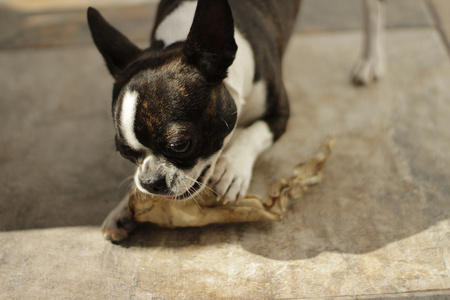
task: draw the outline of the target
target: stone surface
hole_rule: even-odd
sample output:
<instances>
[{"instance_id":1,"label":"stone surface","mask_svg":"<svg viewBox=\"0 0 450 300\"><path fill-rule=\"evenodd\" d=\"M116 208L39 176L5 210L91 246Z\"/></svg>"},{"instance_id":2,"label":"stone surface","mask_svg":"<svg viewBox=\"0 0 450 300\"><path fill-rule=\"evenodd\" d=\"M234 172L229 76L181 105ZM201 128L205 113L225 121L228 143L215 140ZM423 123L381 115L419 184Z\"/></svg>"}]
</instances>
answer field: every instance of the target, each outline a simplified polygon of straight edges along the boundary
<instances>
[{"instance_id":1,"label":"stone surface","mask_svg":"<svg viewBox=\"0 0 450 300\"><path fill-rule=\"evenodd\" d=\"M87 298L104 299L185 299L261 299L320 297L340 295L356 295L390 293L448 288L448 271L444 262L450 258L448 233L450 224L448 220L436 224L415 235L395 242L368 253L354 253L337 251L323 251L319 254L297 259L275 259L258 253L245 244L248 234L258 237L270 232L269 228L262 226L209 227L197 229L167 230L153 229L144 236L141 231L122 247L100 240L97 227L79 227L21 231L3 233L0 238L2 250L15 250L2 253L3 265L0 271L3 298L8 299L83 299ZM312 242L311 231L306 228L289 237L305 248ZM259 247L282 250L286 236ZM247 232L247 236L239 238L242 231ZM441 295L450 295L442 290Z\"/></svg>"},{"instance_id":2,"label":"stone surface","mask_svg":"<svg viewBox=\"0 0 450 300\"><path fill-rule=\"evenodd\" d=\"M361 1L349 0L304 0L301 9L301 14L302 18L299 18L297 22L297 30L304 32L315 32L335 30L348 30L361 28ZM434 22L423 0L386 0L387 8L387 17L386 19L388 27L432 26Z\"/></svg>"},{"instance_id":3,"label":"stone surface","mask_svg":"<svg viewBox=\"0 0 450 300\"><path fill-rule=\"evenodd\" d=\"M2 95L0 107L2 133L0 138L2 149L0 156L1 165L0 180L2 186L0 190L0 228L8 230L48 227L98 224L118 199L117 193L122 183L124 192L129 181L123 181L132 174L131 165L115 153L114 134L110 113L110 97L112 80L106 70L100 56L93 47L86 48L43 50L34 49L0 53L0 63L3 75L0 84ZM8 73L15 76L6 77Z\"/></svg>"},{"instance_id":4,"label":"stone surface","mask_svg":"<svg viewBox=\"0 0 450 300\"><path fill-rule=\"evenodd\" d=\"M144 223L126 242L116 245L103 240L99 227L103 219L125 193L133 167L114 152L113 133L109 109L112 80L107 73L100 56L92 45L46 49L0 50L0 251L0 299L180 299L317 298L360 299L448 299L450 295L450 118L450 58L438 30L427 25L406 29L390 29L387 35L388 73L382 81L364 88L351 87L349 73L359 51L359 32L311 34L297 33L292 40L285 61L285 83L291 99L292 115L286 135L257 162L251 190L262 194L275 179L290 172L293 165L309 157L328 134L336 136L337 144L324 170L322 183L308 190L301 200L290 204L284 220L277 223L233 224L171 230Z\"/></svg>"},{"instance_id":5,"label":"stone surface","mask_svg":"<svg viewBox=\"0 0 450 300\"><path fill-rule=\"evenodd\" d=\"M11 49L27 47L53 47L70 46L82 44L91 44L92 42L86 19L86 12L88 5L69 5L66 9L58 8L41 11L26 11L14 9L14 6L0 5L0 25L3 25L0 34L0 49ZM105 6L101 3L90 3L101 12L107 20L122 32L126 34L131 40L140 42L147 46L156 10L156 4L154 3L129 5L124 7Z\"/></svg>"},{"instance_id":6,"label":"stone surface","mask_svg":"<svg viewBox=\"0 0 450 300\"><path fill-rule=\"evenodd\" d=\"M438 23L439 28L443 36L443 40L447 47L450 48L450 3L449 1L441 0L430 0L430 7L433 12L438 20L436 23Z\"/></svg>"},{"instance_id":7,"label":"stone surface","mask_svg":"<svg viewBox=\"0 0 450 300\"><path fill-rule=\"evenodd\" d=\"M0 32L0 49L8 49L22 47L47 47L64 46L91 43L91 39L86 23L86 9L89 5L98 8L108 21L127 35L131 40L139 42L146 46L156 10L157 0L148 1L138 0L130 1L125 5L119 1L74 1L70 0L60 1L32 1L20 0L10 1L0 0L0 24L2 28ZM333 30L351 30L361 28L361 5L359 1L351 0L333 0L333 5L330 5L330 0L303 0L301 15L296 25L296 30L302 32L321 32ZM394 27L432 26L434 22L426 5L423 0L387 0L387 27ZM439 8L448 6L443 0L439 4Z\"/></svg>"}]
</instances>

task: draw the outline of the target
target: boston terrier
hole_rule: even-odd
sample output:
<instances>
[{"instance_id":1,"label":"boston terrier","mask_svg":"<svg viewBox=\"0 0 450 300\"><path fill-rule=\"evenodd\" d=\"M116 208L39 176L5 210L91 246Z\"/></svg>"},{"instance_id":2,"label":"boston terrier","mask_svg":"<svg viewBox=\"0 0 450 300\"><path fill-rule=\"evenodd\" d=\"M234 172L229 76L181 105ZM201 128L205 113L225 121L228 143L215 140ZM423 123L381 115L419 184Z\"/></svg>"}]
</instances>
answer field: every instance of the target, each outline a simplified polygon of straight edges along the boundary
<instances>
[{"instance_id":1,"label":"boston terrier","mask_svg":"<svg viewBox=\"0 0 450 300\"><path fill-rule=\"evenodd\" d=\"M224 204L238 201L245 196L251 179L253 166L259 154L271 146L285 132L289 114L289 104L282 77L282 59L295 22L301 0L162 0L159 4L149 47L141 50L111 25L93 8L88 9L88 21L93 39L115 81L113 89L112 112L115 128L115 143L120 154L137 166L134 178L134 187L142 193L163 196L169 201L179 201L194 198L205 188L213 189ZM123 240L136 225L128 209L128 194L105 220L101 230L107 239L117 241Z\"/></svg>"}]
</instances>

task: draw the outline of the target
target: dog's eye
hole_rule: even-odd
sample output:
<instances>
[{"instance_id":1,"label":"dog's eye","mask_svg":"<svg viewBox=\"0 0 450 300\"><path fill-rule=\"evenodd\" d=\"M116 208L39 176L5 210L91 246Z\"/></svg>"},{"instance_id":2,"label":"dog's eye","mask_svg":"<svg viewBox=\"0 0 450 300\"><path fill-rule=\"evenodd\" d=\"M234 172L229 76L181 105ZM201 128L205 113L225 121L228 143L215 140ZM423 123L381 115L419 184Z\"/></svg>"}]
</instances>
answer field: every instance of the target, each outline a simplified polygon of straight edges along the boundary
<instances>
[{"instance_id":1,"label":"dog's eye","mask_svg":"<svg viewBox=\"0 0 450 300\"><path fill-rule=\"evenodd\" d=\"M177 153L183 153L187 152L190 148L191 144L191 141L189 140L183 140L185 141L180 141L173 143L170 144L169 147L172 152Z\"/></svg>"},{"instance_id":2,"label":"dog's eye","mask_svg":"<svg viewBox=\"0 0 450 300\"><path fill-rule=\"evenodd\" d=\"M119 151L122 156L127 159L136 164L138 164L142 163L143 159L142 154L137 151L134 150L127 146L123 146L125 147L121 147L120 151Z\"/></svg>"}]
</instances>

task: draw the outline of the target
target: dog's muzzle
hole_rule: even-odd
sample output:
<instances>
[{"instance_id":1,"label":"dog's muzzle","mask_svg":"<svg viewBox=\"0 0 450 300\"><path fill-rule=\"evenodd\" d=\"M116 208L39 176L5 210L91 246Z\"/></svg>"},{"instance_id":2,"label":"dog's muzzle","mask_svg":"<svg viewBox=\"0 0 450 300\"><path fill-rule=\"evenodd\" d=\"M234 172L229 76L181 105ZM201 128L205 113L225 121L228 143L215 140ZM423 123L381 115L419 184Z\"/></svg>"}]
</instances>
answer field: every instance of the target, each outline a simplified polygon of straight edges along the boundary
<instances>
[{"instance_id":1,"label":"dog's muzzle","mask_svg":"<svg viewBox=\"0 0 450 300\"><path fill-rule=\"evenodd\" d=\"M187 177L183 179L179 180L169 180L164 174L158 177L154 175L149 178L144 177L140 172L137 172L135 179L138 187L142 192L166 197L167 199L176 200L181 200L189 198L197 194L198 191L202 189L205 185L206 174L211 167L211 165L207 165L203 170L199 176L195 181ZM181 185L187 188L182 194L176 195L180 190ZM179 178L178 176L174 176L175 179ZM189 182L183 182L183 180L187 180Z\"/></svg>"}]
</instances>

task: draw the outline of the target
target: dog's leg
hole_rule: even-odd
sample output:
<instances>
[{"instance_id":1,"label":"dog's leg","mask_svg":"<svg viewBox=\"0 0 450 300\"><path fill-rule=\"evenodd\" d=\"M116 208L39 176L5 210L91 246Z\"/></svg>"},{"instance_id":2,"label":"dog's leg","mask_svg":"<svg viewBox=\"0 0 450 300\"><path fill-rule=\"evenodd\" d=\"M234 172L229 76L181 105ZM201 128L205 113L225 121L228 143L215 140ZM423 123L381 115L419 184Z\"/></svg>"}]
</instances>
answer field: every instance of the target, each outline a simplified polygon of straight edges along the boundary
<instances>
[{"instance_id":1,"label":"dog's leg","mask_svg":"<svg viewBox=\"0 0 450 300\"><path fill-rule=\"evenodd\" d=\"M104 221L102 225L102 234L104 235L105 239L116 242L120 241L128 237L128 234L135 229L136 223L133 218L128 208L129 195L127 194L121 201L116 208L112 210Z\"/></svg>"},{"instance_id":2,"label":"dog's leg","mask_svg":"<svg viewBox=\"0 0 450 300\"><path fill-rule=\"evenodd\" d=\"M385 67L384 46L384 34L385 12L385 5L384 0L364 0L362 5L364 18L363 23L363 39L362 54L355 66L352 72L352 80L355 85L365 85L380 78L383 75Z\"/></svg>"},{"instance_id":3,"label":"dog's leg","mask_svg":"<svg viewBox=\"0 0 450 300\"><path fill-rule=\"evenodd\" d=\"M248 127L239 131L238 129L234 134L229 146L222 154L219 158L216 164L212 178L212 185L217 193L222 199L224 203L231 203L244 197L249 186L252 175L253 166L260 153L269 147L273 142L273 135L267 123L261 120L254 123Z\"/></svg>"},{"instance_id":4,"label":"dog's leg","mask_svg":"<svg viewBox=\"0 0 450 300\"><path fill-rule=\"evenodd\" d=\"M227 147L219 158L216 164L212 178L212 186L225 203L239 201L239 199L244 198L250 183L254 164L257 158L262 152L268 148L284 133L289 115L289 108L288 99L283 84L280 82L267 85L263 84L265 90L264 94L256 93L256 96L266 98L269 106L264 117L245 128L241 130L237 129ZM281 75L281 69L277 72Z\"/></svg>"}]
</instances>

